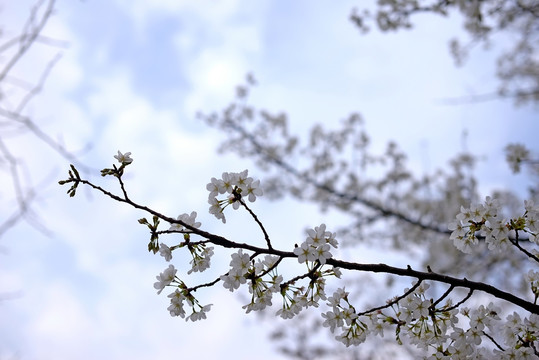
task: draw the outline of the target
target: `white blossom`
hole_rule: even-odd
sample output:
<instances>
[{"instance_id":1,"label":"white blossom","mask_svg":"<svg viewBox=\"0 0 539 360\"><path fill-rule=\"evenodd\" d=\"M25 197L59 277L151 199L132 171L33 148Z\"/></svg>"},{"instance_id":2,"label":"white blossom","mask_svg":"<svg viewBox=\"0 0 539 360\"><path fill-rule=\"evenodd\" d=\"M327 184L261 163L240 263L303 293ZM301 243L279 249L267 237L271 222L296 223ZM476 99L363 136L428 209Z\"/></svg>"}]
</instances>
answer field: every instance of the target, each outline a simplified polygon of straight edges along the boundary
<instances>
[{"instance_id":1,"label":"white blossom","mask_svg":"<svg viewBox=\"0 0 539 360\"><path fill-rule=\"evenodd\" d=\"M158 290L158 294L160 294L164 288L170 284L174 279L177 271L174 267L173 265L168 265L170 266L157 276L155 277L158 281L154 283L154 288Z\"/></svg>"},{"instance_id":2,"label":"white blossom","mask_svg":"<svg viewBox=\"0 0 539 360\"><path fill-rule=\"evenodd\" d=\"M127 165L133 162L133 159L130 157L131 153L132 152L127 152L124 154L119 151L118 150L118 154L113 157L118 160L118 162L122 164L123 165Z\"/></svg>"},{"instance_id":3,"label":"white blossom","mask_svg":"<svg viewBox=\"0 0 539 360\"><path fill-rule=\"evenodd\" d=\"M185 224L195 228L199 228L201 225L201 223L196 221L197 212L194 211L189 214L185 213L178 216L177 220L182 222ZM184 226L178 223L175 223L170 226L169 231L176 231L180 232L186 230L187 230Z\"/></svg>"},{"instance_id":4,"label":"white blossom","mask_svg":"<svg viewBox=\"0 0 539 360\"><path fill-rule=\"evenodd\" d=\"M165 244L161 243L159 249L159 251L160 255L164 257L167 262L169 262L172 258L172 253L170 247Z\"/></svg>"}]
</instances>

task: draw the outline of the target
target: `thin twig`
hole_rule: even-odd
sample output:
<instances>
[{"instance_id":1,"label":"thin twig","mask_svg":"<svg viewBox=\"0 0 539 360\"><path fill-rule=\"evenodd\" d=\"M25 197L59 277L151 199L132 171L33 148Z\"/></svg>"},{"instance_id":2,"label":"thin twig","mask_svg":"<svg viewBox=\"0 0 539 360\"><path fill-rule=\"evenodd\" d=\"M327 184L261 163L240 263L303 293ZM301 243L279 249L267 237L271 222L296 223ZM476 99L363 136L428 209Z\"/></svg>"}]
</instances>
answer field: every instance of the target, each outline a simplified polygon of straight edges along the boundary
<instances>
[{"instance_id":1,"label":"thin twig","mask_svg":"<svg viewBox=\"0 0 539 360\"><path fill-rule=\"evenodd\" d=\"M503 352L504 350L495 340L495 339L484 331L482 331L483 335L487 337L499 350Z\"/></svg>"},{"instance_id":2,"label":"thin twig","mask_svg":"<svg viewBox=\"0 0 539 360\"><path fill-rule=\"evenodd\" d=\"M41 91L46 80L53 68L56 64L61 58L61 54L57 54L47 65L40 78L36 86L31 89L31 90L27 92L17 107L14 113L21 113L24 108L32 98L36 96Z\"/></svg>"},{"instance_id":3,"label":"thin twig","mask_svg":"<svg viewBox=\"0 0 539 360\"><path fill-rule=\"evenodd\" d=\"M260 228L264 235L268 249L273 249L269 236L265 228L257 216L246 204L242 199L237 200L242 204L242 205L249 213L253 218Z\"/></svg>"},{"instance_id":4,"label":"thin twig","mask_svg":"<svg viewBox=\"0 0 539 360\"><path fill-rule=\"evenodd\" d=\"M22 57L34 42L48 21L52 14L55 0L50 0L46 9L38 24L29 33L27 29L33 22L37 12L43 1L38 2L33 8L29 19L23 30L23 34L18 38L20 46L17 52L7 63L0 73L0 83L2 82L12 68Z\"/></svg>"},{"instance_id":5,"label":"thin twig","mask_svg":"<svg viewBox=\"0 0 539 360\"><path fill-rule=\"evenodd\" d=\"M214 281L202 284L200 284L196 286L185 289L189 292L193 291L193 292L198 290L200 288L206 287L210 287L221 281L220 276L218 279L217 277Z\"/></svg>"},{"instance_id":6,"label":"thin twig","mask_svg":"<svg viewBox=\"0 0 539 360\"><path fill-rule=\"evenodd\" d=\"M453 291L455 287L452 284L445 293L437 300L430 306L433 309L435 309L436 305L440 303L445 298Z\"/></svg>"},{"instance_id":7,"label":"thin twig","mask_svg":"<svg viewBox=\"0 0 539 360\"><path fill-rule=\"evenodd\" d=\"M533 254L522 247L519 243L519 238L518 231L515 231L515 241L511 240L511 243L527 256L537 262L539 262L539 258Z\"/></svg>"},{"instance_id":8,"label":"thin twig","mask_svg":"<svg viewBox=\"0 0 539 360\"><path fill-rule=\"evenodd\" d=\"M457 308L467 301L472 295L474 291L474 289L470 289L467 295L459 302L453 306L445 309L444 311L450 311Z\"/></svg>"},{"instance_id":9,"label":"thin twig","mask_svg":"<svg viewBox=\"0 0 539 360\"><path fill-rule=\"evenodd\" d=\"M388 308L396 304L403 299L414 292L417 287L419 287L422 282L422 280L420 280L414 284L410 289L400 296L390 301L386 304L382 306L376 307L363 312L356 314L359 316L365 315L370 313Z\"/></svg>"},{"instance_id":10,"label":"thin twig","mask_svg":"<svg viewBox=\"0 0 539 360\"><path fill-rule=\"evenodd\" d=\"M2 108L0 108L0 115L13 120L22 124L29 130L37 137L67 160L75 164L85 172L90 172L96 169L93 169L81 163L73 153L69 152L66 148L59 144L54 140L47 134L28 117Z\"/></svg>"}]
</instances>

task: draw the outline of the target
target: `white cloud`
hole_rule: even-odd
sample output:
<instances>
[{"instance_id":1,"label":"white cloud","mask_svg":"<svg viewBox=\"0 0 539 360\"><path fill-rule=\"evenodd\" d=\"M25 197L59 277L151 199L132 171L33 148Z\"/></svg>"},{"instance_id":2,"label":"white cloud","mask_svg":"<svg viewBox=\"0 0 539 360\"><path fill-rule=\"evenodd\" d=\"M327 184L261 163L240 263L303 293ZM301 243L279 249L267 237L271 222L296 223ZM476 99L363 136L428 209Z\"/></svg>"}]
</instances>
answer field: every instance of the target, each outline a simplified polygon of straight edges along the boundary
<instances>
[{"instance_id":1,"label":"white cloud","mask_svg":"<svg viewBox=\"0 0 539 360\"><path fill-rule=\"evenodd\" d=\"M192 89L185 102L186 113L193 114L202 109L214 109L225 104L233 95L233 91L238 84L243 81L245 75L257 66L262 53L262 36L261 29L250 23L233 23L223 25L218 27L214 25L207 29L203 29L204 33L211 34L212 41L202 45L198 44L194 45L199 35L199 28L182 30L175 35L175 44L180 58L185 62L182 72L191 85Z\"/></svg>"},{"instance_id":2,"label":"white cloud","mask_svg":"<svg viewBox=\"0 0 539 360\"><path fill-rule=\"evenodd\" d=\"M178 1L172 0L158 0L154 1L136 0L116 0L116 4L124 13L129 14L135 24L138 37L145 38L145 32L149 23L157 18L164 16L184 16L187 18L196 18L199 22L203 22L211 24L216 28L231 20L231 18L246 8L251 8L255 5L250 6L244 2L237 0L223 0L219 1L213 0L192 1L188 0L182 0ZM257 6L261 6L260 2Z\"/></svg>"},{"instance_id":3,"label":"white cloud","mask_svg":"<svg viewBox=\"0 0 539 360\"><path fill-rule=\"evenodd\" d=\"M80 297L64 284L49 282L46 287L42 287L40 297L30 300L39 303L31 310L34 317L27 334L29 347L23 351L30 351L24 356L38 356L42 359L75 358L80 358L80 349L90 349L94 346L93 342L95 338L88 335L98 333L98 328L94 327L90 315L80 302Z\"/></svg>"}]
</instances>

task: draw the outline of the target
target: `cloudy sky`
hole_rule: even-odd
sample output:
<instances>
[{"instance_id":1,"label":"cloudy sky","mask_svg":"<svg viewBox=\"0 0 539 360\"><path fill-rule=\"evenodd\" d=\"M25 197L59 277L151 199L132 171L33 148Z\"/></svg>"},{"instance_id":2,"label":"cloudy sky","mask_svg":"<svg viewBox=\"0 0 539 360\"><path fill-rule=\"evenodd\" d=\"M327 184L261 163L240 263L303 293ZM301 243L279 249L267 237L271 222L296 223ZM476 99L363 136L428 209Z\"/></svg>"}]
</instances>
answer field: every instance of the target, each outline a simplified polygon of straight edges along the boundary
<instances>
[{"instance_id":1,"label":"cloudy sky","mask_svg":"<svg viewBox=\"0 0 539 360\"><path fill-rule=\"evenodd\" d=\"M409 155L411 166L420 173L445 166L447 160L464 147L485 157L477 169L485 190L525 184L525 177L509 177L502 150L507 143L521 141L536 149L537 111L530 107L515 108L509 100L447 106L441 99L492 92L497 87L493 57L505 44L497 44L489 53L478 48L466 66L456 69L448 51L448 41L461 27L459 16L443 19L419 16L415 30L393 34L370 33L362 36L347 19L352 8L363 2L161 0L59 1L43 34L62 41L61 47L37 43L13 74L35 83L51 58L63 55L51 73L41 94L28 106L26 113L51 136L79 156L81 162L95 170L112 165L117 150L132 152L134 160L126 180L133 199L173 216L195 210L207 230L221 232L247 242L255 230L239 218L223 227L207 213L205 183L225 171L240 171L249 167L251 176L258 176L250 161L216 152L223 135L196 119L195 112L219 110L233 99L235 86L244 81L245 73L252 72L259 81L251 100L259 107L288 113L292 130L302 132L318 121L331 126L354 111L363 114L375 148L381 149L388 140L396 140ZM34 206L42 224L52 231L48 237L23 222L1 238L0 291L17 295L0 304L0 359L152 359L193 356L204 359L217 359L228 353L239 359L278 359L266 328L258 326L257 317L243 314L241 299L218 286L200 293L201 302L214 304L208 320L192 324L168 315L166 296L157 296L152 286L156 275L168 266L162 259L146 252L147 231L135 222L143 214L81 189L77 197L70 199L56 183L67 172L68 162L31 135L14 138L8 145L26 163L33 185L40 186L40 199ZM304 227L319 225L325 218L314 209L298 204L269 203L261 199L255 205L279 245L286 250L301 240ZM0 12L4 41L18 34L34 1L3 1ZM2 190L2 220L10 214L16 203ZM89 174L93 179L114 190L119 190L113 181ZM10 189L10 178L4 170L0 179L4 189ZM224 270L229 262L226 256L214 262ZM465 146L461 141L463 130L469 132Z\"/></svg>"}]
</instances>

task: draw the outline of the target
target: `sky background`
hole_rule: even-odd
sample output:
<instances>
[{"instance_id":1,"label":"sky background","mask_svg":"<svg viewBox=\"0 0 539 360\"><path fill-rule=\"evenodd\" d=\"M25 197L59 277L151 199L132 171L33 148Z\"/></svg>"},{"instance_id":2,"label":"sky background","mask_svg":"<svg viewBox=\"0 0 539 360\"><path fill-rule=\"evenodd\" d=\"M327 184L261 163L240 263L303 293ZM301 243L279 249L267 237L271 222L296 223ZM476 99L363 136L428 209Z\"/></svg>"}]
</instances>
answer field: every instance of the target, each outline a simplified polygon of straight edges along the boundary
<instances>
[{"instance_id":1,"label":"sky background","mask_svg":"<svg viewBox=\"0 0 539 360\"><path fill-rule=\"evenodd\" d=\"M376 150L382 150L389 139L396 141L409 156L409 165L419 174L446 166L447 160L464 148L484 157L477 170L485 196L494 188L521 188L526 182L525 176L510 176L502 152L507 143L520 141L536 150L537 110L529 106L517 108L509 100L447 106L441 100L453 97L487 93L496 89L494 57L508 42L495 43L488 53L479 47L463 68L456 68L449 54L448 40L460 32L461 18L417 17L414 30L382 35L376 29L363 36L348 19L351 9L370 2L242 1L113 0L108 2L58 0L55 13L42 34L67 42L66 49L36 44L13 74L35 83L50 59L62 53L42 92L25 111L42 129L79 156L80 160L94 170L112 166L117 150L132 152L133 161L126 176L129 194L138 201L171 216L196 210L204 227L247 243L259 234L244 216L232 215L225 227L207 213L205 183L225 171L250 170L251 176L259 177L250 160L216 152L223 135L196 119L196 111L217 111L234 99L235 89L251 71L259 82L250 99L258 107L289 114L291 129L301 135L316 122L333 126L353 112L361 113ZM0 303L0 359L160 359L195 356L202 359L236 358L280 359L268 337L268 327L261 326L256 316L243 313L244 300L219 286L199 293L200 302L214 304L207 321L192 323L168 316L166 295L157 296L153 288L156 275L168 266L161 257L147 253L147 231L135 221L144 214L82 189L71 199L57 183L67 172L69 163L33 136L19 136L10 142L11 149L26 163L33 185L40 184L40 197L34 208L52 235L46 236L23 222L0 238L5 253L0 254L0 291L18 294L12 299ZM287 251L304 238L304 228L330 222L315 208L292 202L270 202L261 197L254 206L280 248ZM33 1L1 1L0 14L4 40L19 34ZM2 220L14 210L15 202L3 191ZM88 176L112 190L118 188L112 179L102 179L97 172ZM226 270L230 257L214 255L212 266ZM0 175L3 190L12 186L5 170ZM175 265L186 272L180 256ZM461 141L463 130L468 132L466 144Z\"/></svg>"}]
</instances>

